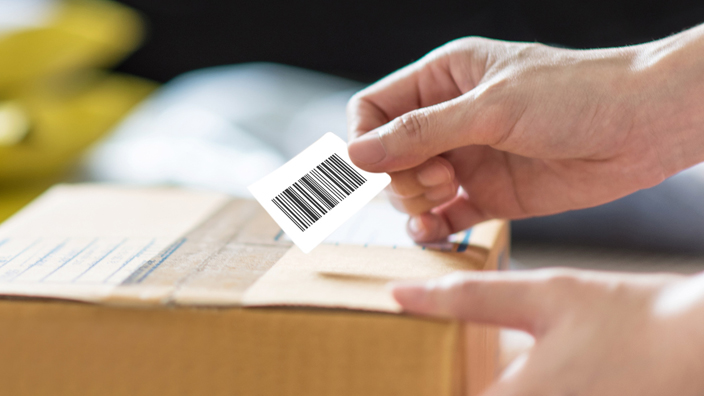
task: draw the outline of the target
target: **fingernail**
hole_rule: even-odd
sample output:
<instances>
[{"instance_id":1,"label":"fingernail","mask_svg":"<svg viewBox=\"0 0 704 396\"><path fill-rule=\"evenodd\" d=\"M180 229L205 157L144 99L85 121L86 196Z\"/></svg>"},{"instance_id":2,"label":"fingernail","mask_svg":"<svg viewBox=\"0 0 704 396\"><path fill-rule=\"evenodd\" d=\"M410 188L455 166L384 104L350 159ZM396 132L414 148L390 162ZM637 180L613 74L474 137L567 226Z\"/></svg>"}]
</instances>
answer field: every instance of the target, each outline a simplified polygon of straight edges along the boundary
<instances>
[{"instance_id":1,"label":"fingernail","mask_svg":"<svg viewBox=\"0 0 704 396\"><path fill-rule=\"evenodd\" d=\"M417 177L420 184L427 187L430 187L443 184L451 181L451 175L448 169L443 165L439 163L434 163L418 172Z\"/></svg>"},{"instance_id":2,"label":"fingernail","mask_svg":"<svg viewBox=\"0 0 704 396\"><path fill-rule=\"evenodd\" d=\"M423 233L424 229L424 226L422 221L419 216L411 216L409 222L408 226L411 233L418 236Z\"/></svg>"},{"instance_id":3,"label":"fingernail","mask_svg":"<svg viewBox=\"0 0 704 396\"><path fill-rule=\"evenodd\" d=\"M378 132L370 132L357 139L350 143L348 150L351 159L357 163L370 165L375 164L383 160L386 156L386 151L382 143Z\"/></svg>"},{"instance_id":4,"label":"fingernail","mask_svg":"<svg viewBox=\"0 0 704 396\"><path fill-rule=\"evenodd\" d=\"M451 197L457 191L454 189L454 185L448 185L450 184L444 186L438 187L428 191L424 194L426 199L430 201L437 201Z\"/></svg>"}]
</instances>

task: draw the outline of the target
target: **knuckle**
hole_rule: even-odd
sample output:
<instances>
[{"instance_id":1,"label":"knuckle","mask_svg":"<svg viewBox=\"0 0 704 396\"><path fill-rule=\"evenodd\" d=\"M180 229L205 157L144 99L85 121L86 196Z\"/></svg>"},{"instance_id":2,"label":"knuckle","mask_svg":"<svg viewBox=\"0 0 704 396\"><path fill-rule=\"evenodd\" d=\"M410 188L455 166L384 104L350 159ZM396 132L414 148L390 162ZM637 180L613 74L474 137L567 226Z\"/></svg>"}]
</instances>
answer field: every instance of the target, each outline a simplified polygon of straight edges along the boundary
<instances>
[{"instance_id":1,"label":"knuckle","mask_svg":"<svg viewBox=\"0 0 704 396\"><path fill-rule=\"evenodd\" d=\"M454 198L457 194L458 187L455 182L451 182L446 184L435 187L433 189L429 190L424 193L424 197L427 201L427 202L433 206L437 206L449 201Z\"/></svg>"},{"instance_id":2,"label":"knuckle","mask_svg":"<svg viewBox=\"0 0 704 396\"><path fill-rule=\"evenodd\" d=\"M456 182L456 172L453 164L447 159L443 157L439 156L435 156L426 161L419 170L419 171L435 166L442 166L449 174L449 180Z\"/></svg>"},{"instance_id":3,"label":"knuckle","mask_svg":"<svg viewBox=\"0 0 704 396\"><path fill-rule=\"evenodd\" d=\"M545 277L544 280L544 285L549 289L561 295L568 295L573 293L580 286L581 282L575 270L566 268L552 268L550 269L542 270Z\"/></svg>"},{"instance_id":4,"label":"knuckle","mask_svg":"<svg viewBox=\"0 0 704 396\"><path fill-rule=\"evenodd\" d=\"M466 291L471 292L473 291L473 282L470 282L468 278L468 271L456 271L449 274L436 279L433 284L433 286L435 289L447 291L452 290L462 293Z\"/></svg>"},{"instance_id":5,"label":"knuckle","mask_svg":"<svg viewBox=\"0 0 704 396\"><path fill-rule=\"evenodd\" d=\"M467 303L482 303L483 296L479 291L480 287L476 282L472 282L472 273L465 271L457 271L437 279L432 285L431 292L434 296L434 300L449 313L455 315L459 313Z\"/></svg>"},{"instance_id":6,"label":"knuckle","mask_svg":"<svg viewBox=\"0 0 704 396\"><path fill-rule=\"evenodd\" d=\"M348 100L347 104L346 109L348 113L353 111L356 110L365 99L366 95L364 90L363 90L356 93Z\"/></svg>"},{"instance_id":7,"label":"knuckle","mask_svg":"<svg viewBox=\"0 0 704 396\"><path fill-rule=\"evenodd\" d=\"M489 39L479 36L468 36L466 37L459 38L449 42L445 45L455 48L459 48L466 49L467 47L472 48L480 46L486 44L487 41L491 41Z\"/></svg>"},{"instance_id":8,"label":"knuckle","mask_svg":"<svg viewBox=\"0 0 704 396\"><path fill-rule=\"evenodd\" d=\"M471 301L475 303L480 303L486 294L486 286L476 274L466 271L460 271L451 274L454 285L453 289L466 301Z\"/></svg>"},{"instance_id":9,"label":"knuckle","mask_svg":"<svg viewBox=\"0 0 704 396\"><path fill-rule=\"evenodd\" d=\"M429 203L421 198L417 197L413 198L408 198L394 197L390 199L393 207L399 211L406 214L411 215L419 215L426 212L434 206L433 204Z\"/></svg>"},{"instance_id":10,"label":"knuckle","mask_svg":"<svg viewBox=\"0 0 704 396\"><path fill-rule=\"evenodd\" d=\"M471 54L478 61L483 59L486 64L494 55L494 54L501 51L501 42L488 38L477 36L468 36L453 41L449 43L448 53Z\"/></svg>"},{"instance_id":11,"label":"knuckle","mask_svg":"<svg viewBox=\"0 0 704 396\"><path fill-rule=\"evenodd\" d=\"M434 49L426 54L420 61L428 63L443 57L457 52L463 50L466 45L469 44L465 41L469 38L458 38L450 41Z\"/></svg>"},{"instance_id":12,"label":"knuckle","mask_svg":"<svg viewBox=\"0 0 704 396\"><path fill-rule=\"evenodd\" d=\"M426 212L430 209L431 205L423 203L414 202L410 200L408 200L403 203L404 208L404 212L410 215L419 215Z\"/></svg>"},{"instance_id":13,"label":"knuckle","mask_svg":"<svg viewBox=\"0 0 704 396\"><path fill-rule=\"evenodd\" d=\"M432 208L434 206L429 204L426 204L421 206L419 205L411 205L409 209L405 212L408 214L413 216L422 214L428 212L428 210Z\"/></svg>"},{"instance_id":14,"label":"knuckle","mask_svg":"<svg viewBox=\"0 0 704 396\"><path fill-rule=\"evenodd\" d=\"M415 191L412 186L408 186L406 183L400 182L391 182L390 187L392 194L400 198L410 198L417 195Z\"/></svg>"},{"instance_id":15,"label":"knuckle","mask_svg":"<svg viewBox=\"0 0 704 396\"><path fill-rule=\"evenodd\" d=\"M428 120L421 112L413 111L398 117L394 123L394 131L399 134L405 139L411 140L418 143L423 143L426 137L425 135L429 125Z\"/></svg>"}]
</instances>

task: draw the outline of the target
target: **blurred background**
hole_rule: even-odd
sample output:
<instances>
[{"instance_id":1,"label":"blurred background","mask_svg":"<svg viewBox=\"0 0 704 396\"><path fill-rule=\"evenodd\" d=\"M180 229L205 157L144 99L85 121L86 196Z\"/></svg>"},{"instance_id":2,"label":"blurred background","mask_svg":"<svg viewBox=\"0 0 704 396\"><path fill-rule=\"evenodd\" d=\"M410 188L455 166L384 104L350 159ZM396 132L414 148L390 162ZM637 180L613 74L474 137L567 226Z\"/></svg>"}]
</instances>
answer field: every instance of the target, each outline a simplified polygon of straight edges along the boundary
<instances>
[{"instance_id":1,"label":"blurred background","mask_svg":"<svg viewBox=\"0 0 704 396\"><path fill-rule=\"evenodd\" d=\"M535 41L576 48L587 48L633 44L660 38L704 22L704 3L696 0L456 0L416 1L412 0L302 1L265 0L255 2L214 0L127 0L122 2L140 12L145 18L149 33L143 46L121 64L117 69L164 83L185 72L211 66L264 61L290 65L370 83L419 58L431 50L453 39L473 35L509 40Z\"/></svg>"},{"instance_id":2,"label":"blurred background","mask_svg":"<svg viewBox=\"0 0 704 396\"><path fill-rule=\"evenodd\" d=\"M704 22L704 2L691 0L603 0L337 1L126 0L119 3L101 0L0 0L0 222L57 181L87 181L177 185L216 190L247 197L246 186L279 166L329 130L345 137L345 104L353 93L452 39L473 35L509 40L532 41L573 48L591 48L634 44L661 38ZM704 239L704 170L696 166L653 188L600 207L513 223L515 267L571 265L584 267L652 270L675 264L678 271L691 272L701 268Z\"/></svg>"}]
</instances>

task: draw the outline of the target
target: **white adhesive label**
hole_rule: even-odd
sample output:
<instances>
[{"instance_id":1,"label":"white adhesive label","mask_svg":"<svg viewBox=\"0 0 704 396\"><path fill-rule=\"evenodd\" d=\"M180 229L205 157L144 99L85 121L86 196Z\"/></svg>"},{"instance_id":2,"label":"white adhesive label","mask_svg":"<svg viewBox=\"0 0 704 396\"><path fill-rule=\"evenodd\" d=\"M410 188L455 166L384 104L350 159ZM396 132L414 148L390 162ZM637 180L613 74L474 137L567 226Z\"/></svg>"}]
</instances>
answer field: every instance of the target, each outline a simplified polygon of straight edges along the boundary
<instances>
[{"instance_id":1,"label":"white adhesive label","mask_svg":"<svg viewBox=\"0 0 704 396\"><path fill-rule=\"evenodd\" d=\"M250 186L249 190L282 229L303 252L308 253L384 189L391 181L390 176L384 173L369 173L358 168L349 159L346 143L334 134L328 132L323 137L278 169Z\"/></svg>"}]
</instances>

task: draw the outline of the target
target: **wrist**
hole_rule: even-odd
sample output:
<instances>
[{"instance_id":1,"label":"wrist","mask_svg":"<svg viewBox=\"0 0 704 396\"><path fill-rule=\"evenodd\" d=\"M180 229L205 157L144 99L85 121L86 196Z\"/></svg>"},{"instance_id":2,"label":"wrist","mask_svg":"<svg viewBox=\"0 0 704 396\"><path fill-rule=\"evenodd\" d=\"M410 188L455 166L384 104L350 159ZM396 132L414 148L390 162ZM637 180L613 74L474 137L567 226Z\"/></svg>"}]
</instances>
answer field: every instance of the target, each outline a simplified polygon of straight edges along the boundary
<instances>
[{"instance_id":1,"label":"wrist","mask_svg":"<svg viewBox=\"0 0 704 396\"><path fill-rule=\"evenodd\" d=\"M704 161L704 55L704 25L664 39L641 45L630 47L635 51L630 67L638 82L638 87L634 99L639 110L634 125L634 129L640 130L656 149L657 155L665 177L670 176L682 170Z\"/></svg>"}]
</instances>

